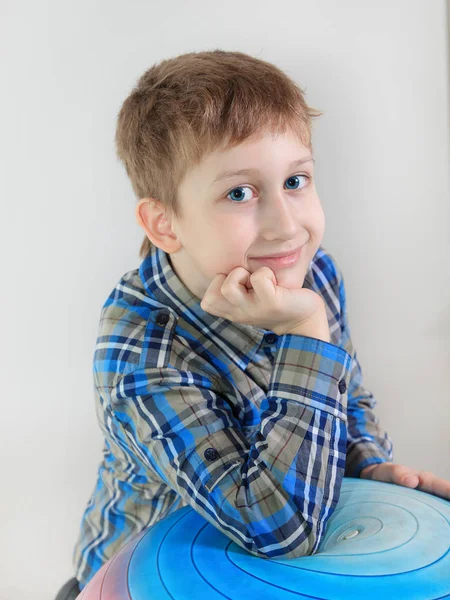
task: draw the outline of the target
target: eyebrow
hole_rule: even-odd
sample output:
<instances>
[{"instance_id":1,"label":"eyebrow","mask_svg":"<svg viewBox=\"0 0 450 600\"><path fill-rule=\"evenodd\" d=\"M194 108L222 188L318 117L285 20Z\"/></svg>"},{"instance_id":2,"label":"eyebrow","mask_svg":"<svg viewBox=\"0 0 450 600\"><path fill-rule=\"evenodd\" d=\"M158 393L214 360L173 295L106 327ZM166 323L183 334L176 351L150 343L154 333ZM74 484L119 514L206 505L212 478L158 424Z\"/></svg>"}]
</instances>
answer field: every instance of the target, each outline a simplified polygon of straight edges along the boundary
<instances>
[{"instance_id":1,"label":"eyebrow","mask_svg":"<svg viewBox=\"0 0 450 600\"><path fill-rule=\"evenodd\" d=\"M232 171L226 171L217 176L212 183L213 184L219 181L240 175L249 175L253 173L258 173L259 171L258 169L254 169L248 168L250 169L244 169ZM315 164L315 159L311 156L309 156L292 162L289 166L291 169L300 165L306 162L311 161Z\"/></svg>"}]
</instances>

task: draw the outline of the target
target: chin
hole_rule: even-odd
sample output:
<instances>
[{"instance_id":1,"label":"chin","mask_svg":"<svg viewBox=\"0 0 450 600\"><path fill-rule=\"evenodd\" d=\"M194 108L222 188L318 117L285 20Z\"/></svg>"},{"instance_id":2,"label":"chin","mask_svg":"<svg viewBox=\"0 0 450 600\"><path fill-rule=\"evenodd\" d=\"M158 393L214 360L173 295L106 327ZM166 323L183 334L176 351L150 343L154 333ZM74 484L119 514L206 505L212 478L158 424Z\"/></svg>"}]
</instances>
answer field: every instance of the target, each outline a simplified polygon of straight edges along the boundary
<instances>
[{"instance_id":1,"label":"chin","mask_svg":"<svg viewBox=\"0 0 450 600\"><path fill-rule=\"evenodd\" d=\"M290 270L282 269L274 271L276 277L279 285L288 289L299 289L303 287L305 275L303 268L302 269Z\"/></svg>"}]
</instances>

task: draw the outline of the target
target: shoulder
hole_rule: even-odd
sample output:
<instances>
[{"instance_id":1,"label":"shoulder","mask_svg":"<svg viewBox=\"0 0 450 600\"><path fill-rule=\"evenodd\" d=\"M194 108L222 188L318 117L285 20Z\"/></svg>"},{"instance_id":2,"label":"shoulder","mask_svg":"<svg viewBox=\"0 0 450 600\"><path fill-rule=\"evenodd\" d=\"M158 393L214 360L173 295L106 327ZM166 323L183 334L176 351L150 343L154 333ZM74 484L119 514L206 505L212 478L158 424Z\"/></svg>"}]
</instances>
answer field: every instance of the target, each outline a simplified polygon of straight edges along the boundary
<instances>
[{"instance_id":1,"label":"shoulder","mask_svg":"<svg viewBox=\"0 0 450 600\"><path fill-rule=\"evenodd\" d=\"M165 305L149 295L143 285L138 268L124 274L117 283L102 306L97 333L97 339L94 354L94 376L98 387L112 388L121 377L140 367L144 363L151 363L155 366L164 366L172 337L176 318Z\"/></svg>"}]
</instances>

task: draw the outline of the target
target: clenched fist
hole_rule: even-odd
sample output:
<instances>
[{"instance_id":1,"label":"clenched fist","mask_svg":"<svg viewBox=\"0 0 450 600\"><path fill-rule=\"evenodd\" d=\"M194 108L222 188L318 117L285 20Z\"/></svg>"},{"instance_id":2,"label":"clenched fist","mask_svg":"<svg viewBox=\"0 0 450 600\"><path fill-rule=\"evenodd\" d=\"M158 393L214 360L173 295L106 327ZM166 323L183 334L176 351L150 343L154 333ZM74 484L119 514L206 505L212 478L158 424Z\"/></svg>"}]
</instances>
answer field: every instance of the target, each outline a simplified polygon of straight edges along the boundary
<instances>
[{"instance_id":1,"label":"clenched fist","mask_svg":"<svg viewBox=\"0 0 450 600\"><path fill-rule=\"evenodd\" d=\"M324 307L324 302L320 295L306 288L296 289L289 289L278 286L276 277L273 271L267 266L263 266L251 273L242 267L237 267L228 274L219 273L213 279L206 291L200 305L202 309L211 314L241 324L246 324L273 331L277 334L281 334L298 326Z\"/></svg>"}]
</instances>

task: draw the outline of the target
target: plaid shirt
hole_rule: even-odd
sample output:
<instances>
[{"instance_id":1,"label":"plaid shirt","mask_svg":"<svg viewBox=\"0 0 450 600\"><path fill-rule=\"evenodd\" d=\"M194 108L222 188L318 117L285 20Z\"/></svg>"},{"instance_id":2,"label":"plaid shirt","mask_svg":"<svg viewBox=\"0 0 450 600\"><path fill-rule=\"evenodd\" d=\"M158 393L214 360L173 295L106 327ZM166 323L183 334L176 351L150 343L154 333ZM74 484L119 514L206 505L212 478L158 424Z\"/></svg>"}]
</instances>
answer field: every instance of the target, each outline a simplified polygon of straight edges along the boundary
<instances>
[{"instance_id":1,"label":"plaid shirt","mask_svg":"<svg viewBox=\"0 0 450 600\"><path fill-rule=\"evenodd\" d=\"M278 336L268 330L231 322L202 311L200 300L187 289L175 273L167 254L155 246L138 268L123 275L102 307L93 365L96 412L104 437L103 457L99 465L97 481L82 518L79 538L74 550L75 575L83 588L99 568L134 536L183 506L190 506L234 542L256 556L293 558L315 553L339 498L343 476L358 477L363 466L393 460L392 442L374 414L375 398L363 385L361 369L350 336L343 276L332 256L321 246L308 267L303 286L320 294L325 302L332 343L305 336L286 334Z\"/></svg>"}]
</instances>

